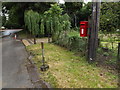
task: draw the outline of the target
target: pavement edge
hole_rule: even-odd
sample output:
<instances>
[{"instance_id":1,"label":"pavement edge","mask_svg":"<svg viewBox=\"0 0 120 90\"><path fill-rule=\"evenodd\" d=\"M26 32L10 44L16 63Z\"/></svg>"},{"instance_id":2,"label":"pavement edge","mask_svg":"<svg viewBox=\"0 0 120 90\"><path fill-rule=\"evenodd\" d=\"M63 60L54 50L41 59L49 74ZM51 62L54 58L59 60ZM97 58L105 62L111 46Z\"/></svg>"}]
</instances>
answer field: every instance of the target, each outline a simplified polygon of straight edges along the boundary
<instances>
[{"instance_id":1,"label":"pavement edge","mask_svg":"<svg viewBox=\"0 0 120 90\"><path fill-rule=\"evenodd\" d=\"M49 88L49 89L50 90L51 90L50 87L51 88L50 84L44 81L39 77L39 72L38 74L37 69L35 65L34 64L33 60L32 59L33 55L29 52L27 51L26 46L32 45L30 43L30 39L29 41L25 39L22 39L22 43L23 43L28 54L27 63L26 65L28 73L29 73L29 76L34 87L37 88Z\"/></svg>"}]
</instances>

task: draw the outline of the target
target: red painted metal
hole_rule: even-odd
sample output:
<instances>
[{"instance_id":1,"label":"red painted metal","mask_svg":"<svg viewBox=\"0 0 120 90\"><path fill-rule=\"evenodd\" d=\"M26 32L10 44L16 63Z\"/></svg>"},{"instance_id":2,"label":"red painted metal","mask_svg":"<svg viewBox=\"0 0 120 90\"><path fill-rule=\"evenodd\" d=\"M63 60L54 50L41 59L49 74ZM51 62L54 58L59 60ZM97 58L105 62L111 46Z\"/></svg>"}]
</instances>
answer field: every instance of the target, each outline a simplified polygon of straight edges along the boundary
<instances>
[{"instance_id":1,"label":"red painted metal","mask_svg":"<svg viewBox=\"0 0 120 90\"><path fill-rule=\"evenodd\" d=\"M88 21L81 21L80 24L80 36L83 37L87 37L88 35L87 36L88 26Z\"/></svg>"}]
</instances>

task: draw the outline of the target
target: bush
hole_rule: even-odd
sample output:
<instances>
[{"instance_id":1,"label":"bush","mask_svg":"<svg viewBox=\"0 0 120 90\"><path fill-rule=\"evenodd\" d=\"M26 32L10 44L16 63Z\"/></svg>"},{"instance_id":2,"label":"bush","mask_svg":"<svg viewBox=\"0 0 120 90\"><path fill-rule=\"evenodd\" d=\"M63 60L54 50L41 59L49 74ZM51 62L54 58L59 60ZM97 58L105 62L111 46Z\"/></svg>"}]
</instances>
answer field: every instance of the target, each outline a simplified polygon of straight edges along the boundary
<instances>
[{"instance_id":1,"label":"bush","mask_svg":"<svg viewBox=\"0 0 120 90\"><path fill-rule=\"evenodd\" d=\"M20 24L19 24L15 22L16 23L9 21L8 20L5 24L6 29L7 28L16 29L20 28Z\"/></svg>"},{"instance_id":2,"label":"bush","mask_svg":"<svg viewBox=\"0 0 120 90\"><path fill-rule=\"evenodd\" d=\"M67 34L64 33L66 32L62 32L59 38L55 43L61 46L68 48L68 49L73 51L82 52L85 56L85 54L87 50L86 47L87 49L87 38L83 38L79 36L79 33L75 31L70 31L72 32L67 32Z\"/></svg>"}]
</instances>

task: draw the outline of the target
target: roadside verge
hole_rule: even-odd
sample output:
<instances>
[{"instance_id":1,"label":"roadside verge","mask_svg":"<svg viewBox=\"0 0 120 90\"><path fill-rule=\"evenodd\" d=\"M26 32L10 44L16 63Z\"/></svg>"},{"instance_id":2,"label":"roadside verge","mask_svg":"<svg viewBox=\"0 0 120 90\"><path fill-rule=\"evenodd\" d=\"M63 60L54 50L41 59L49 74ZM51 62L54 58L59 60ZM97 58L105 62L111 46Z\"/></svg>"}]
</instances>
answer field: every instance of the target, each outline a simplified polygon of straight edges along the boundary
<instances>
[{"instance_id":1,"label":"roadside verge","mask_svg":"<svg viewBox=\"0 0 120 90\"><path fill-rule=\"evenodd\" d=\"M28 58L26 66L29 74L29 76L34 87L37 88L51 88L51 87L48 83L44 81L40 78L38 73L37 70L36 65L35 67L34 63L32 59L33 55L29 52L28 53ZM25 47L31 45L28 40L24 39L22 39L22 41L25 46Z\"/></svg>"}]
</instances>

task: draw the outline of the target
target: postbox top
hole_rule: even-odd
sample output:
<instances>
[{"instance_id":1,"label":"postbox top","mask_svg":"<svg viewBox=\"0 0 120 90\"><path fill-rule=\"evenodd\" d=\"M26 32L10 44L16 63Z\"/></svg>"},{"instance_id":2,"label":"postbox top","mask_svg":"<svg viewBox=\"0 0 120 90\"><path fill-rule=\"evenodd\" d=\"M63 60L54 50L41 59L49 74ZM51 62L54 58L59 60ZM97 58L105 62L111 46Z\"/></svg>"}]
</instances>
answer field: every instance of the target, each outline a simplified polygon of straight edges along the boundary
<instances>
[{"instance_id":1,"label":"postbox top","mask_svg":"<svg viewBox=\"0 0 120 90\"><path fill-rule=\"evenodd\" d=\"M88 23L88 21L81 21L80 24L84 24L87 25Z\"/></svg>"}]
</instances>

